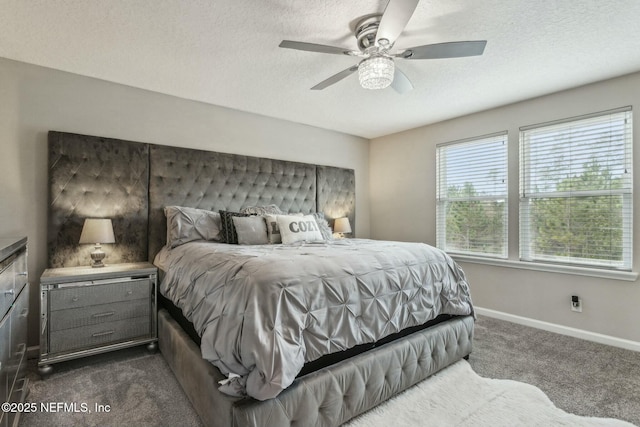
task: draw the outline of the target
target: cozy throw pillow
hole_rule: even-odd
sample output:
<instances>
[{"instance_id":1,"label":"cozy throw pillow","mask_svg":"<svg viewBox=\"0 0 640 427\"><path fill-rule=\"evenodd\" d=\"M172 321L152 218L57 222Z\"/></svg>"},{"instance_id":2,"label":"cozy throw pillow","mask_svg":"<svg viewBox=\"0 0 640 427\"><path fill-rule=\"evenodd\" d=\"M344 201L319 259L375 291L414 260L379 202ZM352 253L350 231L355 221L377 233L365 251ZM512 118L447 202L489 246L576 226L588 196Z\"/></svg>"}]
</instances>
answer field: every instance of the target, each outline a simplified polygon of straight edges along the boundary
<instances>
[{"instance_id":1,"label":"cozy throw pillow","mask_svg":"<svg viewBox=\"0 0 640 427\"><path fill-rule=\"evenodd\" d=\"M237 235L234 224L232 218L235 217L247 217L250 215L237 212L223 211L219 211L220 216L221 220L221 231L222 241L226 243L233 244L238 244Z\"/></svg>"},{"instance_id":2,"label":"cozy throw pillow","mask_svg":"<svg viewBox=\"0 0 640 427\"><path fill-rule=\"evenodd\" d=\"M267 227L267 231L268 239L270 244L277 244L282 243L281 235L277 220L278 215L264 215L265 222ZM305 215L301 213L297 213L295 214L287 214L291 216L295 216L300 217Z\"/></svg>"},{"instance_id":3,"label":"cozy throw pillow","mask_svg":"<svg viewBox=\"0 0 640 427\"><path fill-rule=\"evenodd\" d=\"M276 217L282 238L282 243L287 244L302 241L322 241L323 239L314 216L310 215L303 216L281 215Z\"/></svg>"},{"instance_id":4,"label":"cozy throw pillow","mask_svg":"<svg viewBox=\"0 0 640 427\"><path fill-rule=\"evenodd\" d=\"M220 241L221 222L220 215L216 212L200 209L186 207L172 206L167 206L164 210L167 221L167 246L172 248L188 242L197 240L216 241Z\"/></svg>"},{"instance_id":5,"label":"cozy throw pillow","mask_svg":"<svg viewBox=\"0 0 640 427\"><path fill-rule=\"evenodd\" d=\"M267 236L267 229L263 217L259 216L239 217L235 215L232 219L237 235L238 244L243 245L260 245L269 243Z\"/></svg>"}]
</instances>

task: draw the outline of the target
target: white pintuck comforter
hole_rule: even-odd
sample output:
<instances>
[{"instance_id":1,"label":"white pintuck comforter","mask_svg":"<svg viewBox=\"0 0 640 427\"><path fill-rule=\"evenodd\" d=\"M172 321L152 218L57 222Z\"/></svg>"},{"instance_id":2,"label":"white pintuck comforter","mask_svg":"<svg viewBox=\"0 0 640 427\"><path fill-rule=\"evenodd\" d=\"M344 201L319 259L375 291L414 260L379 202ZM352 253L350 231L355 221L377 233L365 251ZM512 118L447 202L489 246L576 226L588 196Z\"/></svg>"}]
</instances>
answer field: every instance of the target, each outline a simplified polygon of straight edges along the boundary
<instances>
[{"instance_id":1,"label":"white pintuck comforter","mask_svg":"<svg viewBox=\"0 0 640 427\"><path fill-rule=\"evenodd\" d=\"M290 245L241 246L207 242L193 242L171 249L164 248L157 256L155 262L166 273L159 291L176 304L194 325L201 338L201 354L226 375L233 373L241 376L241 386L248 395L260 400L272 398L291 384L305 363L327 354L347 349L359 344L370 343L408 327L422 324L442 314L461 315L473 314L469 287L462 270L447 254L427 244L353 239L338 240Z\"/></svg>"}]
</instances>

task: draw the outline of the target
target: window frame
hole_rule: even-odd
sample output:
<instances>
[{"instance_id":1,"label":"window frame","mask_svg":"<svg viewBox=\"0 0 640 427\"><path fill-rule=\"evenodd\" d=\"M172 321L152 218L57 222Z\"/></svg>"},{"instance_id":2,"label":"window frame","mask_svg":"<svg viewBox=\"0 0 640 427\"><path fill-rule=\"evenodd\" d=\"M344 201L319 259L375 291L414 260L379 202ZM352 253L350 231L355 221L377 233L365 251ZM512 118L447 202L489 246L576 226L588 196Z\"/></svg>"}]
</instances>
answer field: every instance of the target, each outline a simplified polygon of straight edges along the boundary
<instances>
[{"instance_id":1,"label":"window frame","mask_svg":"<svg viewBox=\"0 0 640 427\"><path fill-rule=\"evenodd\" d=\"M453 256L470 256L485 259L497 259L506 260L509 256L509 188L508 177L509 173L508 156L508 131L504 131L443 143L436 145L436 246ZM471 197L450 197L443 195L443 191L447 186L445 170L444 174L441 169L446 161L446 147L459 146L466 144L471 146L486 143L490 143L493 138L495 143L500 143L504 146L503 169L504 194L498 195L479 195ZM456 201L504 202L504 211L502 228L503 238L503 244L502 253L496 253L461 250L447 247L447 204Z\"/></svg>"},{"instance_id":2,"label":"window frame","mask_svg":"<svg viewBox=\"0 0 640 427\"><path fill-rule=\"evenodd\" d=\"M609 270L632 271L633 265L633 121L632 106L620 108L533 125L521 127L519 134L519 215L518 219L519 237L519 258L521 262L536 264L553 264L573 267ZM625 173L630 174L626 179L628 186L620 189L561 191L528 191L528 182L532 181L530 177L531 172L530 143L525 135L528 131L547 128L552 129L564 125L574 125L579 126L582 121L585 127L589 126L588 120L617 115L625 118L625 132L623 142L623 152ZM571 256L534 255L535 237L532 237L531 206L534 200L554 198L561 198L568 201L591 196L622 196L622 260L618 262L606 261L601 258L583 258ZM568 167L570 172L574 164L570 163ZM575 162L581 161L577 158Z\"/></svg>"}]
</instances>

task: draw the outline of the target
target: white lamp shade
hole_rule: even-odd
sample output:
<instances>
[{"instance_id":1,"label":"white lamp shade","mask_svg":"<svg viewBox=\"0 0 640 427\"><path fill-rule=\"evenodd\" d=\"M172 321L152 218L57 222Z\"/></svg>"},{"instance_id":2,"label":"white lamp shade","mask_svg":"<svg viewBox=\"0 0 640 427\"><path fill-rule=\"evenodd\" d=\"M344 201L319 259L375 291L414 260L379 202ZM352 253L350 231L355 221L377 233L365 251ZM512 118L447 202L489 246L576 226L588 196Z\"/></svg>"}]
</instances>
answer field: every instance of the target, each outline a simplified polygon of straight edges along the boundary
<instances>
[{"instance_id":1,"label":"white lamp shade","mask_svg":"<svg viewBox=\"0 0 640 427\"><path fill-rule=\"evenodd\" d=\"M339 218L335 219L334 224L334 233L351 233L352 231L349 220L347 217L341 217L343 218Z\"/></svg>"},{"instance_id":2,"label":"white lamp shade","mask_svg":"<svg viewBox=\"0 0 640 427\"><path fill-rule=\"evenodd\" d=\"M100 219L90 218L85 220L84 225L82 230L79 243L83 244L110 243L115 243L115 239L111 219Z\"/></svg>"}]
</instances>

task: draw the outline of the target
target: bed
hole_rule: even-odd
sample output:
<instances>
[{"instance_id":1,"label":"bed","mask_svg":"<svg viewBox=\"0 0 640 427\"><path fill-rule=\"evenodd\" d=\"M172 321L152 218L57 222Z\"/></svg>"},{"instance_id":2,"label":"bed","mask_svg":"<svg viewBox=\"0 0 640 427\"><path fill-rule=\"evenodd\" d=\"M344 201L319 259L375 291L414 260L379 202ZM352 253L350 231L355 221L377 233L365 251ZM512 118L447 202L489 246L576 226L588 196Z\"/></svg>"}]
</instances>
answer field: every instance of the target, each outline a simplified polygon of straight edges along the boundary
<instances>
[{"instance_id":1,"label":"bed","mask_svg":"<svg viewBox=\"0 0 640 427\"><path fill-rule=\"evenodd\" d=\"M302 257L326 260L314 273L316 278L350 270L341 302L332 307L336 315L324 315L329 325L341 319L348 323L373 311L382 298L369 298L369 305L351 299L363 288L348 288L368 274L384 276L380 263L407 246L419 246L419 252L435 261L434 271L422 266L409 275L430 271L438 287L456 295L450 297L415 297L427 292L416 287L401 289L390 300L406 297L402 304L380 306L378 312L391 311L384 322L374 321L360 330L333 325L335 330L352 331L349 337L337 334L321 345L307 338L291 338L311 345L298 350L299 356L289 367L286 356L277 368L263 366L256 371L254 386L240 385L238 396L230 396L218 383L234 373L245 379L250 378L250 368L266 358L262 355L252 361L240 351L221 356L227 346L218 344L217 353L202 349L198 343L214 341L216 328L207 328L209 320L201 321L191 309L197 297L175 298L175 290L185 285L170 282L188 273L177 273L165 250L168 232L165 207L178 206L214 212L223 211L238 212L250 206L277 205L282 212L307 214L318 213L328 219L347 216L355 228L355 181L354 170L99 138L100 154L94 153L95 137L52 132L49 139L51 199L49 222L50 264L70 262L80 258L73 244L81 218L76 218L65 208L80 205L87 198L87 179L78 178L77 168L72 179L66 179L65 172L73 162L101 172L90 176L91 185L109 187L104 196L113 197L113 182L132 182L125 192L128 202L116 205L125 212L105 212L104 216L116 217L125 231L135 237L115 246L110 262L127 262L143 256L157 263L161 272L160 298L167 304L158 314L158 335L161 352L206 426L338 426L471 353L474 318L464 274L447 255L426 245L349 239L343 241L315 243L296 242L290 246ZM227 259L268 258L283 249L277 245L250 246L219 244L214 252L227 252ZM200 246L216 247L216 243L192 241L169 250L175 254ZM360 246L374 248L368 255L345 256ZM218 270L192 261L204 276ZM257 330L248 323L234 339ZM253 295L253 301L265 301L271 293ZM407 294L423 304L411 308ZM297 275L295 280L308 284L309 276ZM202 357L203 351L209 360L223 360L217 367ZM127 170L108 166L129 162ZM326 285L322 278L318 289L340 289ZM216 296L208 311L225 310L215 306ZM255 322L264 323L265 318L247 316ZM336 314L340 310L353 313L345 317ZM254 356L262 350L254 348L247 351ZM276 381L264 373L268 371L275 373ZM398 255L398 262L407 264L408 260ZM290 324L286 329L305 330L305 326L292 328ZM56 183L65 182L64 192ZM90 193L95 206L96 191ZM136 194L131 188L145 188ZM366 262L368 256L379 264ZM221 280L214 275L213 286ZM131 164L139 156L140 164Z\"/></svg>"}]
</instances>

